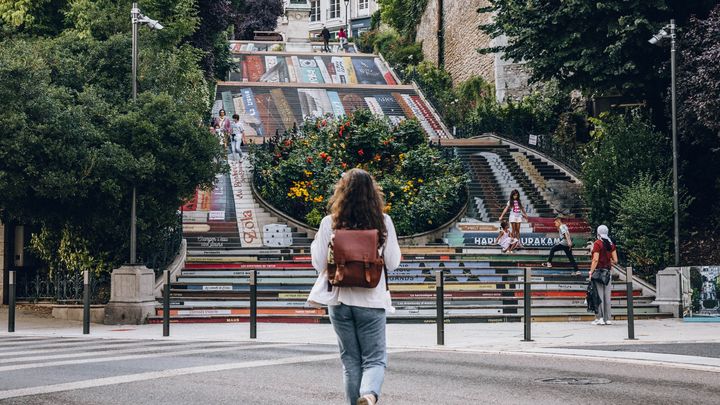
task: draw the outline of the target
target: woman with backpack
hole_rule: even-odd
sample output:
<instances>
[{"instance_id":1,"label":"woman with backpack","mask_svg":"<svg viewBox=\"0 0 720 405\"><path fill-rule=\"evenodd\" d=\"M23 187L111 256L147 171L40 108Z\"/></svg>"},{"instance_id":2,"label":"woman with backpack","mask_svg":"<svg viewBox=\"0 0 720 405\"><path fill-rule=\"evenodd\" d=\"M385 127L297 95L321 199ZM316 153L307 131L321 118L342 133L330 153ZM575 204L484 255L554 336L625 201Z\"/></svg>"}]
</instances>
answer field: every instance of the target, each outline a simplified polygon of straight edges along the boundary
<instances>
[{"instance_id":1,"label":"woman with backpack","mask_svg":"<svg viewBox=\"0 0 720 405\"><path fill-rule=\"evenodd\" d=\"M350 405L375 405L380 395L387 362L385 328L387 311L394 312L386 279L386 272L396 269L400 265L401 254L393 222L384 212L384 195L370 174L360 169L353 169L343 174L336 186L329 204L330 215L323 218L311 247L312 262L319 276L308 298L308 304L313 306L327 305L332 325L337 336L343 369L345 392ZM353 230L373 230L375 246L350 247L348 257L355 251L366 249L375 250L380 259L377 272L362 278L373 278L377 284L371 288L367 286L343 286L343 276L338 276L345 267L351 268L351 263L346 263L340 257L345 239ZM344 276L347 281L352 278L349 269ZM383 259L385 270L381 269Z\"/></svg>"},{"instance_id":2,"label":"woman with backpack","mask_svg":"<svg viewBox=\"0 0 720 405\"><path fill-rule=\"evenodd\" d=\"M612 325L611 302L612 272L612 266L618 262L616 247L608 235L608 227L604 225L600 225L597 229L597 239L594 243L591 251L592 255L592 260L590 270L590 279L595 285L599 296L602 302L599 306L596 316L596 320L591 323L595 325Z\"/></svg>"}]
</instances>

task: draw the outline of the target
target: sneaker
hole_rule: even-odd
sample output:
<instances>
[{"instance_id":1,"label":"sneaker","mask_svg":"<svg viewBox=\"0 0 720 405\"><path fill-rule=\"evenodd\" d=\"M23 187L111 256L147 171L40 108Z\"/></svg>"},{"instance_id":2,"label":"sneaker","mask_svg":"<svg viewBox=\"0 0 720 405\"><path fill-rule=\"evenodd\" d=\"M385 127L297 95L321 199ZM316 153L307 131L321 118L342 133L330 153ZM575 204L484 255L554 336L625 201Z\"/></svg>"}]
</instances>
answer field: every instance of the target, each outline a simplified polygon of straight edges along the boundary
<instances>
[{"instance_id":1,"label":"sneaker","mask_svg":"<svg viewBox=\"0 0 720 405\"><path fill-rule=\"evenodd\" d=\"M376 400L375 395L371 394L367 394L357 399L356 405L375 405L377 401Z\"/></svg>"},{"instance_id":2,"label":"sneaker","mask_svg":"<svg viewBox=\"0 0 720 405\"><path fill-rule=\"evenodd\" d=\"M605 322L601 319L597 319L592 322L592 325L605 325Z\"/></svg>"},{"instance_id":3,"label":"sneaker","mask_svg":"<svg viewBox=\"0 0 720 405\"><path fill-rule=\"evenodd\" d=\"M552 268L552 263L548 262L547 263L543 263L542 265L543 267Z\"/></svg>"},{"instance_id":4,"label":"sneaker","mask_svg":"<svg viewBox=\"0 0 720 405\"><path fill-rule=\"evenodd\" d=\"M603 323L606 325L611 325L613 324L612 321L608 320Z\"/></svg>"}]
</instances>

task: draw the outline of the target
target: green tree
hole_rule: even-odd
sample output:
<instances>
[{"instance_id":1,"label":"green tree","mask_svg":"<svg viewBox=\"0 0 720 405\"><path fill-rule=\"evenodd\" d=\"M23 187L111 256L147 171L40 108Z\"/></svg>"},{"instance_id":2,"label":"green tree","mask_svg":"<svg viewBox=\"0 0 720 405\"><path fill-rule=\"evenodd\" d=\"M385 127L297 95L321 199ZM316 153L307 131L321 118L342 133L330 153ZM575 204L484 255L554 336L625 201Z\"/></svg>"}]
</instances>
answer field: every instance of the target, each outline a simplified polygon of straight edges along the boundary
<instances>
[{"instance_id":1,"label":"green tree","mask_svg":"<svg viewBox=\"0 0 720 405\"><path fill-rule=\"evenodd\" d=\"M137 103L129 102L129 80L122 74L115 76L113 72L127 72L127 63L115 63L117 49L126 56L129 52L127 41L116 35L102 42L70 33L54 39L7 40L0 47L0 153L0 213L3 220L42 226L55 241L46 241L46 245L60 245L61 240L72 241L65 259L77 262L79 255L85 254L111 267L123 261L126 256L131 184L138 187L139 247L148 247L167 227L175 224L177 207L199 186L210 186L221 169L221 152L216 140L202 124L208 105L207 89L195 53L181 49L144 56L155 63L141 71L141 93Z\"/></svg>"},{"instance_id":2,"label":"green tree","mask_svg":"<svg viewBox=\"0 0 720 405\"><path fill-rule=\"evenodd\" d=\"M419 24L426 7L428 0L379 0L382 21L388 24L394 28L407 40L414 41L418 24Z\"/></svg>"},{"instance_id":3,"label":"green tree","mask_svg":"<svg viewBox=\"0 0 720 405\"><path fill-rule=\"evenodd\" d=\"M651 273L671 262L673 247L673 215L674 211L671 186L668 178L662 179L653 179L650 175L642 174L632 180L632 184L619 186L612 200L612 207L615 212L614 235L632 264L645 271L650 270Z\"/></svg>"},{"instance_id":4,"label":"green tree","mask_svg":"<svg viewBox=\"0 0 720 405\"><path fill-rule=\"evenodd\" d=\"M629 185L641 175L649 175L653 179L663 179L668 175L670 168L670 158L668 137L655 131L646 118L635 112L628 116L603 114L600 119L590 119L596 128L591 132L591 141L586 145L582 166L583 190L585 202L590 209L589 216L591 224L613 223L617 213L610 203L620 191L621 187Z\"/></svg>"},{"instance_id":5,"label":"green tree","mask_svg":"<svg viewBox=\"0 0 720 405\"><path fill-rule=\"evenodd\" d=\"M706 15L716 0L693 0L681 2L673 2L666 0L612 0L593 2L582 0L553 1L501 0L489 0L490 6L478 11L494 13L493 22L480 28L493 37L507 35L510 45L500 48L481 49L481 53L503 50L507 59L526 60L534 82L557 79L565 90L581 89L585 95L631 95L659 100L659 95L665 90L664 77L657 74L667 59L667 51L648 45L647 39L673 18L682 26L692 14Z\"/></svg>"},{"instance_id":6,"label":"green tree","mask_svg":"<svg viewBox=\"0 0 720 405\"><path fill-rule=\"evenodd\" d=\"M690 209L698 224L711 225L711 233L717 235L720 228L720 173L720 97L720 66L717 62L720 58L720 6L717 6L707 19L692 18L687 28L682 31L679 42L679 52L677 86L677 107L678 117L679 149L681 161L681 182L696 199Z\"/></svg>"}]
</instances>

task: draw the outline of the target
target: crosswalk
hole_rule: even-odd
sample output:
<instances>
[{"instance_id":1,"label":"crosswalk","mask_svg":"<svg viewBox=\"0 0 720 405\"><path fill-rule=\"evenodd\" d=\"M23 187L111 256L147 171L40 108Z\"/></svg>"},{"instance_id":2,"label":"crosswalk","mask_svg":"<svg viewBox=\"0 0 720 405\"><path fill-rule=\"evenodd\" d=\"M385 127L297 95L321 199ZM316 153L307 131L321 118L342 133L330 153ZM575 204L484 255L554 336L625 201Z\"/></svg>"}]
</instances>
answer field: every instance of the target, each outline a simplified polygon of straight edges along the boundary
<instances>
[{"instance_id":1,"label":"crosswalk","mask_svg":"<svg viewBox=\"0 0 720 405\"><path fill-rule=\"evenodd\" d=\"M117 339L0 335L0 400L44 394L144 381L151 379L166 378L220 371L332 360L338 358L337 349L331 345L310 347L298 344L214 341L133 340Z\"/></svg>"}]
</instances>

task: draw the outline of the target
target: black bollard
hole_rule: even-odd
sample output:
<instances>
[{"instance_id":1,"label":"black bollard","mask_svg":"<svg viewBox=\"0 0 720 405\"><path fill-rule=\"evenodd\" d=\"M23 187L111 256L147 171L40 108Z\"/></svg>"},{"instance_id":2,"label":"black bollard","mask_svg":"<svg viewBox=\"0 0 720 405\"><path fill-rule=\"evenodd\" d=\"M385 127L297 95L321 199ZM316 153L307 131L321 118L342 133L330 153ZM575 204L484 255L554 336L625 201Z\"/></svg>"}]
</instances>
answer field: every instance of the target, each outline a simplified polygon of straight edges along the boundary
<instances>
[{"instance_id":1,"label":"black bollard","mask_svg":"<svg viewBox=\"0 0 720 405\"><path fill-rule=\"evenodd\" d=\"M83 334L90 334L90 288L90 274L89 270L85 270L83 276L84 283L83 288Z\"/></svg>"},{"instance_id":2,"label":"black bollard","mask_svg":"<svg viewBox=\"0 0 720 405\"><path fill-rule=\"evenodd\" d=\"M626 269L627 305L627 314L628 332L628 336L627 340L637 340L635 337L634 325L633 288L633 284L632 280L633 274L633 270L631 266Z\"/></svg>"},{"instance_id":3,"label":"black bollard","mask_svg":"<svg viewBox=\"0 0 720 405\"><path fill-rule=\"evenodd\" d=\"M437 345L444 345L444 274L443 270L436 270L436 315L437 337Z\"/></svg>"},{"instance_id":4,"label":"black bollard","mask_svg":"<svg viewBox=\"0 0 720 405\"><path fill-rule=\"evenodd\" d=\"M250 273L250 281L249 279L250 287L250 338L254 340L257 336L257 270L252 270Z\"/></svg>"},{"instance_id":5,"label":"black bollard","mask_svg":"<svg viewBox=\"0 0 720 405\"><path fill-rule=\"evenodd\" d=\"M164 274L164 281L165 283L163 293L163 336L167 338L170 334L170 291L171 287L170 276L170 271L165 269Z\"/></svg>"},{"instance_id":6,"label":"black bollard","mask_svg":"<svg viewBox=\"0 0 720 405\"><path fill-rule=\"evenodd\" d=\"M523 294L524 302L524 337L523 341L529 342L533 341L531 338L531 268L526 266L524 277L524 296Z\"/></svg>"},{"instance_id":7,"label":"black bollard","mask_svg":"<svg viewBox=\"0 0 720 405\"><path fill-rule=\"evenodd\" d=\"M8 322L8 332L15 332L15 323L16 289L16 271L9 271L9 295Z\"/></svg>"}]
</instances>

